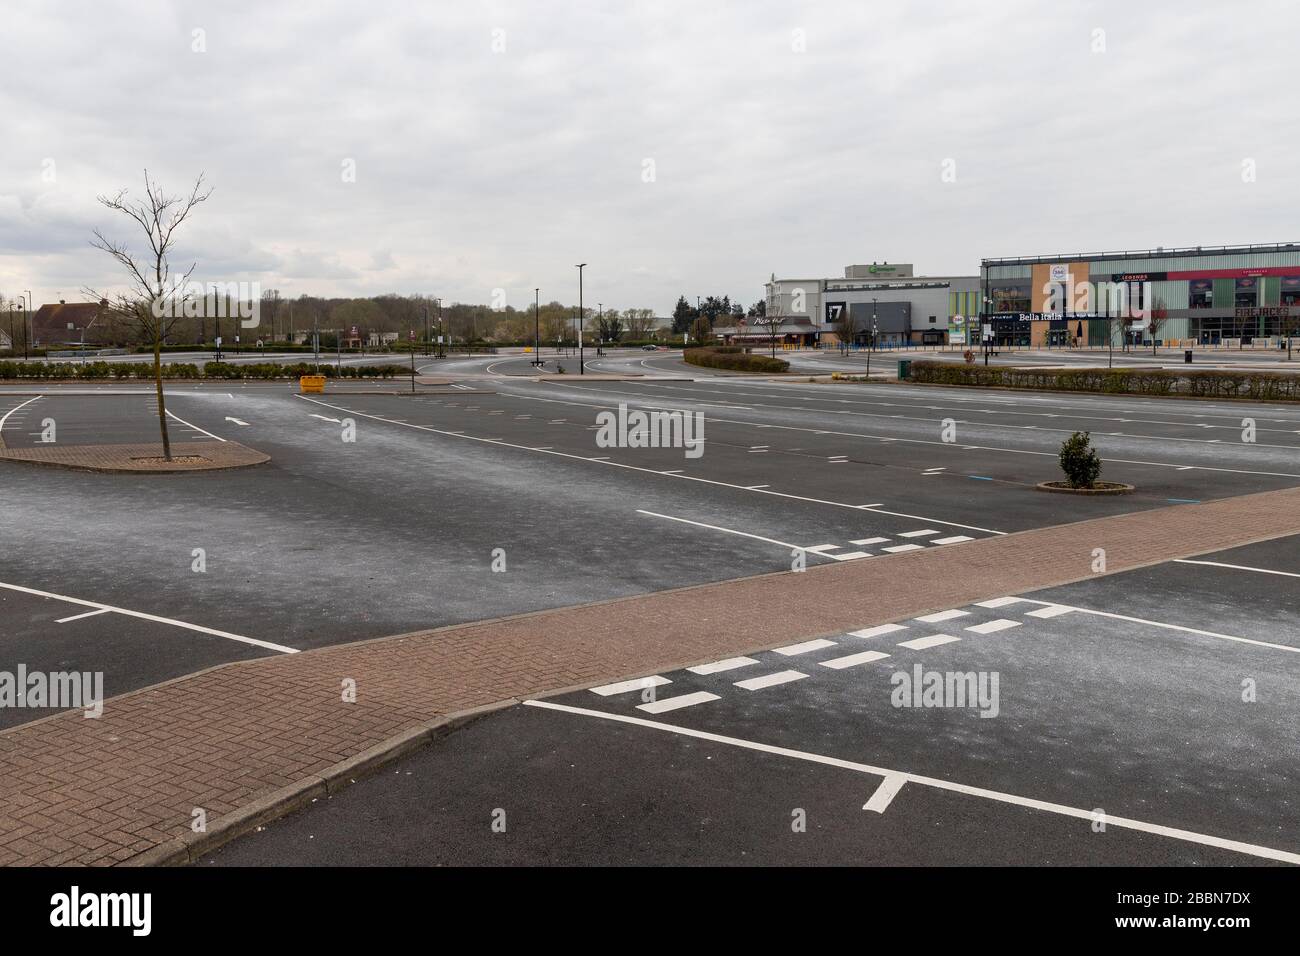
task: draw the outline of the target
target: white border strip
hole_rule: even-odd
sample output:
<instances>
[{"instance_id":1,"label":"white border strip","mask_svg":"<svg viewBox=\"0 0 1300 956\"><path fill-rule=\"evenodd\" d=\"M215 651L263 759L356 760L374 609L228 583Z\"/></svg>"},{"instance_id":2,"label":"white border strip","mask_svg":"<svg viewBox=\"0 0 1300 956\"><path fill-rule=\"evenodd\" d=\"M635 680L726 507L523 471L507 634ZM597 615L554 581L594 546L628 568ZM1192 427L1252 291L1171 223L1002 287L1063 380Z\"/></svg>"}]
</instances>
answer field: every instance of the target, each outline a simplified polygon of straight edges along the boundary
<instances>
[{"instance_id":1,"label":"white border strip","mask_svg":"<svg viewBox=\"0 0 1300 956\"><path fill-rule=\"evenodd\" d=\"M7 583L0 581L0 588L6 589L39 597L51 599L177 627L288 654L298 654L298 649L201 626L182 621L131 610Z\"/></svg>"},{"instance_id":2,"label":"white border strip","mask_svg":"<svg viewBox=\"0 0 1300 956\"><path fill-rule=\"evenodd\" d=\"M736 738L650 720L558 704L547 700L523 700L524 705L636 725L756 751L884 777L885 781L894 780L898 787L910 783L1089 821L1095 818L1094 810L1078 808L954 782ZM1107 814L1106 824L1262 858L1300 865L1300 854L1263 846Z\"/></svg>"}]
</instances>

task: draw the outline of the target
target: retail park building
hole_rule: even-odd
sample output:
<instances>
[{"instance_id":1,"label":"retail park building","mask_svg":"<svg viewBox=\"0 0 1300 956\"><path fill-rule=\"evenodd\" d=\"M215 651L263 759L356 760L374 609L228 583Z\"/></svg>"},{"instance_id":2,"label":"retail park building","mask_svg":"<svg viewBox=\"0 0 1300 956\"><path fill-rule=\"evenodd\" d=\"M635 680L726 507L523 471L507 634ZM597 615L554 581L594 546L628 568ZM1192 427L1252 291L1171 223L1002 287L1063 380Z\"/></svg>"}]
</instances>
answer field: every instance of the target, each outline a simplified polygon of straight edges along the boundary
<instances>
[{"instance_id":1,"label":"retail park building","mask_svg":"<svg viewBox=\"0 0 1300 956\"><path fill-rule=\"evenodd\" d=\"M768 315L781 318L776 333L788 345L835 345L843 338L860 345L874 339L878 346L979 344L985 335L998 344L1035 346L1098 345L1128 341L1174 345L1265 344L1285 335L1300 335L1300 243L1163 249L982 259L978 276L916 276L912 264L887 262L845 266L843 278L769 279L765 299ZM728 342L768 341L772 329L753 320L714 330Z\"/></svg>"}]
</instances>

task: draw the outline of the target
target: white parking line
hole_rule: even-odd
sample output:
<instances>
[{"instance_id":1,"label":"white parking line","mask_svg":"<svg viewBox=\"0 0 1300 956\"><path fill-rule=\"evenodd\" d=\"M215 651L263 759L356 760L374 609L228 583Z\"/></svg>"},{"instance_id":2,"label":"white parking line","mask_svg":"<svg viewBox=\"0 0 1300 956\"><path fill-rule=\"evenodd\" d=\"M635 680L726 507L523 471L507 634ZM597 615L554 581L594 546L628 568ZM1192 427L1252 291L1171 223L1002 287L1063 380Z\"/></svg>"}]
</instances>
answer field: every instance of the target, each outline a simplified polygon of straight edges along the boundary
<instances>
[{"instance_id":1,"label":"white parking line","mask_svg":"<svg viewBox=\"0 0 1300 956\"><path fill-rule=\"evenodd\" d=\"M833 669L842 669L889 658L890 654L879 651L871 650L857 653L820 662L821 666Z\"/></svg>"},{"instance_id":2,"label":"white parking line","mask_svg":"<svg viewBox=\"0 0 1300 956\"><path fill-rule=\"evenodd\" d=\"M976 602L976 606L992 609L1000 608L1012 604L1025 602L1027 599L1019 597L1009 596L1005 596L986 601Z\"/></svg>"},{"instance_id":3,"label":"white parking line","mask_svg":"<svg viewBox=\"0 0 1300 956\"><path fill-rule=\"evenodd\" d=\"M950 527L1002 536L1005 532L930 517L884 510L875 505L856 505L737 484L694 475L672 474L674 478L783 498L836 507L859 509L895 517L941 524ZM402 424L383 416L357 411L294 393L296 398L353 415L393 424ZM476 441L486 442L486 439L423 425L405 423L404 427ZM663 475L669 472L628 464L624 462L608 461L601 464L649 474ZM539 453L580 461L594 460L586 456L552 450ZM527 396L530 400L599 408L607 406L552 399L546 399ZM502 441L493 441L496 445L534 452L533 447ZM589 426L594 429L600 426Z\"/></svg>"},{"instance_id":4,"label":"white parking line","mask_svg":"<svg viewBox=\"0 0 1300 956\"><path fill-rule=\"evenodd\" d=\"M15 412L36 401L43 397L38 395L18 405L6 412L4 416L0 418L0 432L2 432L5 424L9 418Z\"/></svg>"},{"instance_id":5,"label":"white parking line","mask_svg":"<svg viewBox=\"0 0 1300 956\"><path fill-rule=\"evenodd\" d=\"M1004 619L997 619L995 620L971 626L965 628L965 630L975 633L982 634L987 634L994 633L1016 627L1021 626L1023 622Z\"/></svg>"},{"instance_id":6,"label":"white parking line","mask_svg":"<svg viewBox=\"0 0 1300 956\"><path fill-rule=\"evenodd\" d=\"M541 700L529 700L522 702L528 706L633 725L755 751L888 778L897 777L906 782L1092 822L1095 818L1095 810L1070 806L887 768L712 733L627 715L608 713ZM1300 865L1300 854L1119 816L1107 814L1106 825L1138 831L1268 859Z\"/></svg>"},{"instance_id":7,"label":"white parking line","mask_svg":"<svg viewBox=\"0 0 1300 956\"><path fill-rule=\"evenodd\" d=\"M850 636L861 638L870 638L907 629L906 625L891 623L848 632Z\"/></svg>"},{"instance_id":8,"label":"white parking line","mask_svg":"<svg viewBox=\"0 0 1300 956\"><path fill-rule=\"evenodd\" d=\"M226 444L227 440L209 432L182 419L169 410L167 410L167 416L196 431L209 437Z\"/></svg>"},{"instance_id":9,"label":"white parking line","mask_svg":"<svg viewBox=\"0 0 1300 956\"><path fill-rule=\"evenodd\" d=\"M746 680L735 682L734 686L753 691L779 685L805 678L809 675L793 670L787 670Z\"/></svg>"},{"instance_id":10,"label":"white parking line","mask_svg":"<svg viewBox=\"0 0 1300 956\"><path fill-rule=\"evenodd\" d=\"M288 654L298 654L298 649L181 621L91 601L84 600L31 588L0 582L0 588L6 589L39 597L52 599L149 621L168 625Z\"/></svg>"},{"instance_id":11,"label":"white parking line","mask_svg":"<svg viewBox=\"0 0 1300 956\"><path fill-rule=\"evenodd\" d=\"M63 624L107 613L110 613L106 607L63 618L57 619L55 623Z\"/></svg>"},{"instance_id":12,"label":"white parking line","mask_svg":"<svg viewBox=\"0 0 1300 956\"><path fill-rule=\"evenodd\" d=\"M936 623L964 616L968 616L970 612L960 609L951 609L915 618L915 621L923 623Z\"/></svg>"},{"instance_id":13,"label":"white parking line","mask_svg":"<svg viewBox=\"0 0 1300 956\"><path fill-rule=\"evenodd\" d=\"M1071 611L1147 625L1160 628L1209 637L1276 650L1300 654L1300 647L1257 640L1206 630L1115 613L1033 599L1015 599L1046 606L1057 606L1067 608Z\"/></svg>"},{"instance_id":14,"label":"white parking line","mask_svg":"<svg viewBox=\"0 0 1300 956\"><path fill-rule=\"evenodd\" d=\"M883 813L907 781L907 777L901 774L890 774L885 776L881 783L866 804L862 808L879 813Z\"/></svg>"},{"instance_id":15,"label":"white parking line","mask_svg":"<svg viewBox=\"0 0 1300 956\"><path fill-rule=\"evenodd\" d=\"M900 545L882 548L882 551L890 553L898 553L916 550L923 550L923 546L915 544Z\"/></svg>"},{"instance_id":16,"label":"white parking line","mask_svg":"<svg viewBox=\"0 0 1300 956\"><path fill-rule=\"evenodd\" d=\"M939 545L949 545L974 540L972 537L959 535L957 536L952 536L936 539L934 539L929 543Z\"/></svg>"},{"instance_id":17,"label":"white parking line","mask_svg":"<svg viewBox=\"0 0 1300 956\"><path fill-rule=\"evenodd\" d=\"M637 513L679 522L718 531L762 541L781 546L788 549L809 550L800 548L800 546L753 534L673 516L656 513L637 508Z\"/></svg>"},{"instance_id":18,"label":"white parking line","mask_svg":"<svg viewBox=\"0 0 1300 956\"><path fill-rule=\"evenodd\" d=\"M773 652L786 656L792 656L799 655L828 647L836 646L836 642L824 639L815 639L781 647L773 648Z\"/></svg>"},{"instance_id":19,"label":"white parking line","mask_svg":"<svg viewBox=\"0 0 1300 956\"><path fill-rule=\"evenodd\" d=\"M940 533L936 530L932 529L924 529L920 530L900 533L897 537L904 538L912 538L930 536Z\"/></svg>"},{"instance_id":20,"label":"white parking line","mask_svg":"<svg viewBox=\"0 0 1300 956\"><path fill-rule=\"evenodd\" d=\"M654 675L590 688L590 691L601 696L609 696L673 683L667 678L658 675Z\"/></svg>"},{"instance_id":21,"label":"white parking line","mask_svg":"<svg viewBox=\"0 0 1300 956\"><path fill-rule=\"evenodd\" d=\"M1211 566L1222 568L1291 577L1300 578L1300 573L1290 572L1225 563L1201 560L1183 559L1174 559L1174 563Z\"/></svg>"},{"instance_id":22,"label":"white parking line","mask_svg":"<svg viewBox=\"0 0 1300 956\"><path fill-rule=\"evenodd\" d=\"M850 543L854 545L864 546L883 543L892 539L885 537L872 537L868 538L851 540Z\"/></svg>"},{"instance_id":23,"label":"white parking line","mask_svg":"<svg viewBox=\"0 0 1300 956\"><path fill-rule=\"evenodd\" d=\"M1054 618L1068 613L1072 613L1073 609L1069 607L1058 605L1051 605L1027 612L1026 616L1044 619Z\"/></svg>"},{"instance_id":24,"label":"white parking line","mask_svg":"<svg viewBox=\"0 0 1300 956\"><path fill-rule=\"evenodd\" d=\"M636 709L655 714L667 712L698 704L720 699L719 695L701 691L669 698L661 699L637 705Z\"/></svg>"},{"instance_id":25,"label":"white parking line","mask_svg":"<svg viewBox=\"0 0 1300 956\"><path fill-rule=\"evenodd\" d=\"M699 675L708 675L760 663L756 659L742 656L720 660L714 662L687 668L689 672Z\"/></svg>"},{"instance_id":26,"label":"white parking line","mask_svg":"<svg viewBox=\"0 0 1300 956\"><path fill-rule=\"evenodd\" d=\"M953 636L939 634L941 635L931 635L901 642L898 646L906 647L913 650L920 650L943 645L959 641L960 638Z\"/></svg>"}]
</instances>

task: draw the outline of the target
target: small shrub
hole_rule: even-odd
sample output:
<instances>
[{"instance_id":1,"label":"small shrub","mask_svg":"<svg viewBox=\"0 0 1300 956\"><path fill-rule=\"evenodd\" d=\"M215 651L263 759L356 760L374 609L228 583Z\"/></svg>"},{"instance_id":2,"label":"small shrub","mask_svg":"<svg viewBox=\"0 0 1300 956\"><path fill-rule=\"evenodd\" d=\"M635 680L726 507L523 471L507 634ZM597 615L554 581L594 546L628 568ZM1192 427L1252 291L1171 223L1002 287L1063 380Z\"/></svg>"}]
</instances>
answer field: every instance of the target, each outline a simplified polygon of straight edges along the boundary
<instances>
[{"instance_id":1,"label":"small shrub","mask_svg":"<svg viewBox=\"0 0 1300 956\"><path fill-rule=\"evenodd\" d=\"M762 373L784 373L789 369L789 363L769 356L743 352L736 345L710 348L692 348L684 350L684 358L687 363L699 366L738 371Z\"/></svg>"},{"instance_id":2,"label":"small shrub","mask_svg":"<svg viewBox=\"0 0 1300 956\"><path fill-rule=\"evenodd\" d=\"M1101 461L1090 444L1090 432L1076 432L1063 442L1059 455L1060 464L1068 482L1072 488L1092 488L1098 479L1101 471Z\"/></svg>"}]
</instances>

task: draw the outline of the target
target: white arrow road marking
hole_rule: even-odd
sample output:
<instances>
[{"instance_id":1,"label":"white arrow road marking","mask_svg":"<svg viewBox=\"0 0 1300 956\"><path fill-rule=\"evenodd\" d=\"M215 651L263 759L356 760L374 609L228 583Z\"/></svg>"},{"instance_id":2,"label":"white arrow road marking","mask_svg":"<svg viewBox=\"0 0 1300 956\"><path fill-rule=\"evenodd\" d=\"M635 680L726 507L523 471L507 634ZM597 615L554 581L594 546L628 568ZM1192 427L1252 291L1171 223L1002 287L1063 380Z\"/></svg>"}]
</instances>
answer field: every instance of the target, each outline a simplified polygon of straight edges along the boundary
<instances>
[{"instance_id":1,"label":"white arrow road marking","mask_svg":"<svg viewBox=\"0 0 1300 956\"><path fill-rule=\"evenodd\" d=\"M883 813L907 781L906 777L900 774L888 774L882 781L867 803L863 805L863 810L869 810L879 813Z\"/></svg>"},{"instance_id":2,"label":"white arrow road marking","mask_svg":"<svg viewBox=\"0 0 1300 956\"><path fill-rule=\"evenodd\" d=\"M340 420L336 418L332 418L312 413L309 417L313 417L329 422L342 424Z\"/></svg>"},{"instance_id":3,"label":"white arrow road marking","mask_svg":"<svg viewBox=\"0 0 1300 956\"><path fill-rule=\"evenodd\" d=\"M226 416L224 420L231 422L241 426L248 426L248 423L239 419L230 416Z\"/></svg>"}]
</instances>

